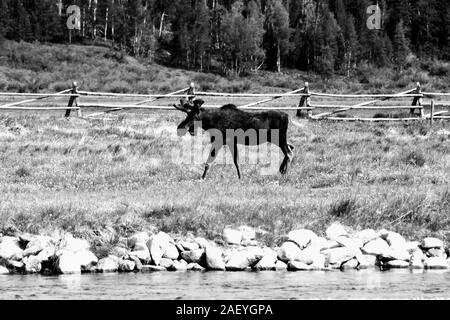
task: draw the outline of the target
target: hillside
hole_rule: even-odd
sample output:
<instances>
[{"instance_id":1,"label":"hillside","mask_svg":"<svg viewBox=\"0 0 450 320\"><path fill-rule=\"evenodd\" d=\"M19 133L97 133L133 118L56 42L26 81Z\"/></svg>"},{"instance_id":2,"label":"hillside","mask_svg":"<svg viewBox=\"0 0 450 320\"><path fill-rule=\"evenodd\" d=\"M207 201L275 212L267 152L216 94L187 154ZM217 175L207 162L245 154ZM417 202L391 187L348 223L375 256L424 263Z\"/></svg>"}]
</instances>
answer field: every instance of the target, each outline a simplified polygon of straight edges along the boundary
<instances>
[{"instance_id":1,"label":"hillside","mask_svg":"<svg viewBox=\"0 0 450 320\"><path fill-rule=\"evenodd\" d=\"M228 78L218 75L171 68L156 64L149 64L143 59L136 59L121 52L106 47L73 45L46 44L5 41L0 47L0 91L25 92L54 92L68 88L75 79L83 90L125 93L164 93L186 87L193 80L201 91L252 92L256 93L285 91L302 87L305 81L309 81L313 90L340 93L360 93L364 92L377 93L397 92L405 88L413 88L416 82L421 82L423 88L435 91L450 91L450 64L438 61L425 63L420 69L411 68L399 73L389 68L375 69L369 66L360 70L357 75L348 78L340 76L324 77L315 74L291 70L285 70L281 73L263 71L244 77L234 77Z\"/></svg>"}]
</instances>

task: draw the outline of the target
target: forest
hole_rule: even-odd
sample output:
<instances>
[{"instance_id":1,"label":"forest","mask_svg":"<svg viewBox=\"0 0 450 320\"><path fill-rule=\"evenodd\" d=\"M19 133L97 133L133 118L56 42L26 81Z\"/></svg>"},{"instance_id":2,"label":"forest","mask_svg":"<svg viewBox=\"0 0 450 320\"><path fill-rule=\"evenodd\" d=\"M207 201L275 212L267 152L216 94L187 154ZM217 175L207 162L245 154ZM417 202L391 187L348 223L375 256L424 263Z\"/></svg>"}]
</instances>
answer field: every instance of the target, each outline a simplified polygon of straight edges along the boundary
<instances>
[{"instance_id":1,"label":"forest","mask_svg":"<svg viewBox=\"0 0 450 320\"><path fill-rule=\"evenodd\" d=\"M361 66L386 67L402 70L419 60L450 60L450 11L449 0L381 0L377 2L366 0L135 0L0 0L0 39L30 42L59 43L100 44L148 61L192 70L214 72L226 75L244 75L261 69L279 72L283 69L294 69L326 75L335 74L349 76ZM79 29L68 30L66 23L69 15L66 10L71 4L80 7ZM379 8L380 26L375 29L368 28L367 21L370 17L368 7L376 4Z\"/></svg>"}]
</instances>

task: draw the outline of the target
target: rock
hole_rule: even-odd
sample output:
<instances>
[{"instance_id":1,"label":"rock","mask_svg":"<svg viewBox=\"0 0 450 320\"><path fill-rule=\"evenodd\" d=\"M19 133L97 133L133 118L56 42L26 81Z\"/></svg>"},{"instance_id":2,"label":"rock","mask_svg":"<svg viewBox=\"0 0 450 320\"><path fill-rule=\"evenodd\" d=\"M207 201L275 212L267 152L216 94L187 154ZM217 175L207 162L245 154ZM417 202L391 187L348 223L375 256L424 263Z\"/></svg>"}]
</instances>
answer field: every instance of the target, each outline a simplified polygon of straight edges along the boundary
<instances>
[{"instance_id":1,"label":"rock","mask_svg":"<svg viewBox=\"0 0 450 320\"><path fill-rule=\"evenodd\" d=\"M268 248L264 248L253 246L249 247L245 247L244 250L249 253L250 260L252 264L255 264L264 256L265 252L273 249Z\"/></svg>"},{"instance_id":2,"label":"rock","mask_svg":"<svg viewBox=\"0 0 450 320\"><path fill-rule=\"evenodd\" d=\"M97 272L104 272L102 273L114 272L118 271L119 265L119 261L121 260L113 258L113 256L109 256L107 257L99 260L95 269L96 269Z\"/></svg>"},{"instance_id":3,"label":"rock","mask_svg":"<svg viewBox=\"0 0 450 320\"><path fill-rule=\"evenodd\" d=\"M284 242L278 250L277 252L277 256L279 260L286 262L293 260L297 260L295 259L300 256L301 252L301 250L299 246L295 243L291 241L286 241L288 242Z\"/></svg>"},{"instance_id":4,"label":"rock","mask_svg":"<svg viewBox=\"0 0 450 320\"><path fill-rule=\"evenodd\" d=\"M141 261L145 263L149 262L151 259L150 253L148 249L143 250L135 251L129 253L129 256L134 256L138 258Z\"/></svg>"},{"instance_id":5,"label":"rock","mask_svg":"<svg viewBox=\"0 0 450 320\"><path fill-rule=\"evenodd\" d=\"M431 248L426 251L426 256L429 257L442 257L446 258L445 250L442 248Z\"/></svg>"},{"instance_id":6,"label":"rock","mask_svg":"<svg viewBox=\"0 0 450 320\"><path fill-rule=\"evenodd\" d=\"M144 265L141 270L141 271L145 273L146 272L154 272L163 271L167 271L167 269L161 266L148 265Z\"/></svg>"},{"instance_id":7,"label":"rock","mask_svg":"<svg viewBox=\"0 0 450 320\"><path fill-rule=\"evenodd\" d=\"M122 272L130 272L134 271L136 265L134 261L128 260L120 260L118 264L118 270Z\"/></svg>"},{"instance_id":8,"label":"rock","mask_svg":"<svg viewBox=\"0 0 450 320\"><path fill-rule=\"evenodd\" d=\"M67 250L63 250L60 254L56 262L56 271L62 274L76 274L81 273L81 264L78 256L75 252Z\"/></svg>"},{"instance_id":9,"label":"rock","mask_svg":"<svg viewBox=\"0 0 450 320\"><path fill-rule=\"evenodd\" d=\"M329 249L322 252L326 257L326 262L328 262L328 264L339 266L351 259L355 258L355 253L352 249L345 247L341 247L339 248Z\"/></svg>"},{"instance_id":10,"label":"rock","mask_svg":"<svg viewBox=\"0 0 450 320\"><path fill-rule=\"evenodd\" d=\"M36 256L29 256L26 261L25 264L25 272L31 274L40 272L42 268L41 260Z\"/></svg>"},{"instance_id":11,"label":"rock","mask_svg":"<svg viewBox=\"0 0 450 320\"><path fill-rule=\"evenodd\" d=\"M276 271L280 271L287 270L287 264L282 261L278 260L275 264L275 269Z\"/></svg>"},{"instance_id":12,"label":"rock","mask_svg":"<svg viewBox=\"0 0 450 320\"><path fill-rule=\"evenodd\" d=\"M240 244L242 239L242 235L241 231L232 229L230 228L225 228L222 235L224 240L227 244L233 244L238 245Z\"/></svg>"},{"instance_id":13,"label":"rock","mask_svg":"<svg viewBox=\"0 0 450 320\"><path fill-rule=\"evenodd\" d=\"M309 265L313 270L321 270L325 269L326 259L325 255L321 254L317 256L316 257L313 262L313 263Z\"/></svg>"},{"instance_id":14,"label":"rock","mask_svg":"<svg viewBox=\"0 0 450 320\"><path fill-rule=\"evenodd\" d=\"M362 249L362 252L366 254L375 255L381 255L386 252L390 250L389 244L384 240L380 238L371 241L365 244Z\"/></svg>"},{"instance_id":15,"label":"rock","mask_svg":"<svg viewBox=\"0 0 450 320\"><path fill-rule=\"evenodd\" d=\"M9 270L5 267L4 266L0 266L0 275L5 275L10 273Z\"/></svg>"},{"instance_id":16,"label":"rock","mask_svg":"<svg viewBox=\"0 0 450 320\"><path fill-rule=\"evenodd\" d=\"M248 241L253 240L256 238L256 234L255 229L247 226L241 226L237 229L241 232L242 237L241 241Z\"/></svg>"},{"instance_id":17,"label":"rock","mask_svg":"<svg viewBox=\"0 0 450 320\"><path fill-rule=\"evenodd\" d=\"M200 249L200 245L196 242L181 241L180 244L182 248L181 252L182 251L193 251L199 249Z\"/></svg>"},{"instance_id":18,"label":"rock","mask_svg":"<svg viewBox=\"0 0 450 320\"><path fill-rule=\"evenodd\" d=\"M358 249L358 250L364 246L364 241L358 238L350 238L346 236L340 236L335 239L335 240L339 245L353 249Z\"/></svg>"},{"instance_id":19,"label":"rock","mask_svg":"<svg viewBox=\"0 0 450 320\"><path fill-rule=\"evenodd\" d=\"M110 250L109 253L110 254L116 256L120 258L123 258L129 255L130 253L130 251L126 248L118 246L116 246ZM145 247L145 248L147 251L149 250Z\"/></svg>"},{"instance_id":20,"label":"rock","mask_svg":"<svg viewBox=\"0 0 450 320\"><path fill-rule=\"evenodd\" d=\"M417 250L421 250L419 248L419 242L417 241L407 241L405 245L405 249L409 252L411 253Z\"/></svg>"},{"instance_id":21,"label":"rock","mask_svg":"<svg viewBox=\"0 0 450 320\"><path fill-rule=\"evenodd\" d=\"M410 267L413 269L423 269L424 267L423 260L424 262L425 256L421 250L420 249L416 249L418 250L413 251L411 255L410 262Z\"/></svg>"},{"instance_id":22,"label":"rock","mask_svg":"<svg viewBox=\"0 0 450 320\"><path fill-rule=\"evenodd\" d=\"M140 232L138 233L137 233L127 239L127 243L128 247L134 250L143 250L141 249L134 249L135 245L138 243L144 243L145 245L150 238L147 232Z\"/></svg>"},{"instance_id":23,"label":"rock","mask_svg":"<svg viewBox=\"0 0 450 320\"><path fill-rule=\"evenodd\" d=\"M428 238L424 238L421 243L421 248L427 250L433 248L443 248L444 246L443 242L439 239L431 237L426 237Z\"/></svg>"},{"instance_id":24,"label":"rock","mask_svg":"<svg viewBox=\"0 0 450 320\"><path fill-rule=\"evenodd\" d=\"M204 258L205 250L203 249L195 249L197 250L189 251L184 251L181 253L181 257L189 263L200 263L202 262Z\"/></svg>"},{"instance_id":25,"label":"rock","mask_svg":"<svg viewBox=\"0 0 450 320\"><path fill-rule=\"evenodd\" d=\"M320 261L325 260L324 257L317 248L313 247L307 247L307 248L301 251L293 260L301 262L305 264L310 265L314 263L315 262Z\"/></svg>"},{"instance_id":26,"label":"rock","mask_svg":"<svg viewBox=\"0 0 450 320\"><path fill-rule=\"evenodd\" d=\"M277 259L277 252L274 250L270 249L265 251L263 256L262 257L254 267L254 269L259 271L268 270L274 270Z\"/></svg>"},{"instance_id":27,"label":"rock","mask_svg":"<svg viewBox=\"0 0 450 320\"><path fill-rule=\"evenodd\" d=\"M205 240L207 239L200 237L198 237L193 240L198 244L200 248L206 248L209 244L208 240Z\"/></svg>"},{"instance_id":28,"label":"rock","mask_svg":"<svg viewBox=\"0 0 450 320\"><path fill-rule=\"evenodd\" d=\"M167 248L162 257L165 258L169 259L176 260L179 258L179 252L177 248L174 244L169 244L167 247Z\"/></svg>"},{"instance_id":29,"label":"rock","mask_svg":"<svg viewBox=\"0 0 450 320\"><path fill-rule=\"evenodd\" d=\"M378 233L372 229L366 229L356 233L354 237L359 239L362 240L364 245L369 242L378 238Z\"/></svg>"},{"instance_id":30,"label":"rock","mask_svg":"<svg viewBox=\"0 0 450 320\"><path fill-rule=\"evenodd\" d=\"M310 271L311 269L311 267L306 264L303 263L298 261L289 261L287 267L288 270L293 271Z\"/></svg>"},{"instance_id":31,"label":"rock","mask_svg":"<svg viewBox=\"0 0 450 320\"><path fill-rule=\"evenodd\" d=\"M141 271L143 267L143 266L139 258L135 256L129 256L129 259L135 263L135 268L137 271Z\"/></svg>"},{"instance_id":32,"label":"rock","mask_svg":"<svg viewBox=\"0 0 450 320\"><path fill-rule=\"evenodd\" d=\"M74 252L74 253L82 251L89 251L90 249L90 245L88 241L87 240L74 238L69 232L68 234L64 235L61 240L59 246L61 250Z\"/></svg>"},{"instance_id":33,"label":"rock","mask_svg":"<svg viewBox=\"0 0 450 320\"><path fill-rule=\"evenodd\" d=\"M133 248L132 246L133 251L142 251L144 250L149 251L149 249L146 242L137 242L134 246Z\"/></svg>"},{"instance_id":34,"label":"rock","mask_svg":"<svg viewBox=\"0 0 450 320\"><path fill-rule=\"evenodd\" d=\"M98 262L98 258L90 251L85 250L77 253L79 264L80 262L81 270L83 271L87 271L92 269Z\"/></svg>"},{"instance_id":35,"label":"rock","mask_svg":"<svg viewBox=\"0 0 450 320\"><path fill-rule=\"evenodd\" d=\"M36 237L36 235L28 233L23 233L19 235L19 242L21 245L21 247L26 247L28 243L35 239Z\"/></svg>"},{"instance_id":36,"label":"rock","mask_svg":"<svg viewBox=\"0 0 450 320\"><path fill-rule=\"evenodd\" d=\"M242 240L241 242L241 246L247 246L245 247L254 246L258 246L259 244L257 240Z\"/></svg>"},{"instance_id":37,"label":"rock","mask_svg":"<svg viewBox=\"0 0 450 320\"><path fill-rule=\"evenodd\" d=\"M185 251L185 248L181 245L182 244L178 242L176 243L175 244L175 245L179 252L180 253L183 251Z\"/></svg>"},{"instance_id":38,"label":"rock","mask_svg":"<svg viewBox=\"0 0 450 320\"><path fill-rule=\"evenodd\" d=\"M317 236L317 237L312 240L308 246L309 247L313 247L318 249L319 251L325 249L329 249L328 242L330 241L322 237ZM337 246L339 246L338 243Z\"/></svg>"},{"instance_id":39,"label":"rock","mask_svg":"<svg viewBox=\"0 0 450 320\"><path fill-rule=\"evenodd\" d=\"M205 250L206 262L207 269L212 270L225 270L225 263L222 256L222 250L219 248L212 246L207 246Z\"/></svg>"},{"instance_id":40,"label":"rock","mask_svg":"<svg viewBox=\"0 0 450 320\"><path fill-rule=\"evenodd\" d=\"M449 268L449 264L447 262L446 258L442 257L425 257L424 261L424 265L425 269L447 269Z\"/></svg>"},{"instance_id":41,"label":"rock","mask_svg":"<svg viewBox=\"0 0 450 320\"><path fill-rule=\"evenodd\" d=\"M161 259L168 248L172 241L171 237L167 234L163 232L159 232L158 234L154 235L148 240L147 245L148 248L152 259L155 264L155 265L159 265Z\"/></svg>"},{"instance_id":42,"label":"rock","mask_svg":"<svg viewBox=\"0 0 450 320\"><path fill-rule=\"evenodd\" d=\"M160 266L166 268L166 269L170 269L174 263L175 262L171 259L166 258L162 258L160 262Z\"/></svg>"},{"instance_id":43,"label":"rock","mask_svg":"<svg viewBox=\"0 0 450 320\"><path fill-rule=\"evenodd\" d=\"M321 251L325 250L330 249L341 247L341 246L337 241L333 240L326 240L327 242L323 244L323 248L322 246Z\"/></svg>"},{"instance_id":44,"label":"rock","mask_svg":"<svg viewBox=\"0 0 450 320\"><path fill-rule=\"evenodd\" d=\"M399 260L408 261L408 263L410 259L410 255L409 252L403 249L401 249L389 248L388 250L384 251L381 255L381 257L385 260Z\"/></svg>"},{"instance_id":45,"label":"rock","mask_svg":"<svg viewBox=\"0 0 450 320\"><path fill-rule=\"evenodd\" d=\"M395 232L388 232L388 233L385 240L387 241L387 242L392 248L406 250L406 241L403 236Z\"/></svg>"},{"instance_id":46,"label":"rock","mask_svg":"<svg viewBox=\"0 0 450 320\"><path fill-rule=\"evenodd\" d=\"M1 238L0 247L0 258L2 258L6 260L18 260L22 259L23 255L23 251L20 246L19 241L20 240L14 237L13 237L6 236Z\"/></svg>"},{"instance_id":47,"label":"rock","mask_svg":"<svg viewBox=\"0 0 450 320\"><path fill-rule=\"evenodd\" d=\"M255 258L255 255L250 252L246 250L241 250L243 251L237 251L232 254L229 261L227 262L226 266L226 270L229 271L240 271L245 270L249 267L250 267Z\"/></svg>"},{"instance_id":48,"label":"rock","mask_svg":"<svg viewBox=\"0 0 450 320\"><path fill-rule=\"evenodd\" d=\"M357 258L357 259L359 263L359 269L366 269L375 268L378 264L377 257L373 255L362 255L358 257Z\"/></svg>"},{"instance_id":49,"label":"rock","mask_svg":"<svg viewBox=\"0 0 450 320\"><path fill-rule=\"evenodd\" d=\"M41 262L48 261L54 256L56 255L56 247L52 245L49 246L45 248L42 251L41 250L37 256L39 258Z\"/></svg>"},{"instance_id":50,"label":"rock","mask_svg":"<svg viewBox=\"0 0 450 320\"><path fill-rule=\"evenodd\" d=\"M358 268L359 264L359 262L356 258L352 258L354 259L351 259L342 264L341 267L342 270L349 270Z\"/></svg>"},{"instance_id":51,"label":"rock","mask_svg":"<svg viewBox=\"0 0 450 320\"><path fill-rule=\"evenodd\" d=\"M10 273L23 273L25 269L25 265L23 262L14 260L7 260L6 262L6 266L10 271Z\"/></svg>"},{"instance_id":52,"label":"rock","mask_svg":"<svg viewBox=\"0 0 450 320\"><path fill-rule=\"evenodd\" d=\"M402 260L390 260L384 265L388 268L409 268L410 264L409 262Z\"/></svg>"},{"instance_id":53,"label":"rock","mask_svg":"<svg viewBox=\"0 0 450 320\"><path fill-rule=\"evenodd\" d=\"M187 265L186 261L182 260L177 260L175 261L174 261L172 266L171 266L169 270L174 271L186 271L187 269Z\"/></svg>"},{"instance_id":54,"label":"rock","mask_svg":"<svg viewBox=\"0 0 450 320\"><path fill-rule=\"evenodd\" d=\"M344 227L339 223L333 223L332 225L327 228L325 233L326 233L327 238L331 240L337 240L335 239L341 236L345 236L348 234Z\"/></svg>"},{"instance_id":55,"label":"rock","mask_svg":"<svg viewBox=\"0 0 450 320\"><path fill-rule=\"evenodd\" d=\"M187 265L187 270L198 271L205 271L205 268L204 268L200 265L197 263L191 263Z\"/></svg>"},{"instance_id":56,"label":"rock","mask_svg":"<svg viewBox=\"0 0 450 320\"><path fill-rule=\"evenodd\" d=\"M294 230L289 232L288 235L288 240L294 242L300 249L304 249L305 248L311 243L317 240L317 236L313 231L304 229L300 229L298 230Z\"/></svg>"},{"instance_id":57,"label":"rock","mask_svg":"<svg viewBox=\"0 0 450 320\"><path fill-rule=\"evenodd\" d=\"M390 231L389 231L385 229L382 229L378 231L378 235L381 239L386 240L387 236L388 236Z\"/></svg>"},{"instance_id":58,"label":"rock","mask_svg":"<svg viewBox=\"0 0 450 320\"><path fill-rule=\"evenodd\" d=\"M35 237L29 241L24 251L23 252L23 256L25 257L33 255L35 256L45 248L49 246L51 246L52 239L50 237L42 236L37 236Z\"/></svg>"}]
</instances>

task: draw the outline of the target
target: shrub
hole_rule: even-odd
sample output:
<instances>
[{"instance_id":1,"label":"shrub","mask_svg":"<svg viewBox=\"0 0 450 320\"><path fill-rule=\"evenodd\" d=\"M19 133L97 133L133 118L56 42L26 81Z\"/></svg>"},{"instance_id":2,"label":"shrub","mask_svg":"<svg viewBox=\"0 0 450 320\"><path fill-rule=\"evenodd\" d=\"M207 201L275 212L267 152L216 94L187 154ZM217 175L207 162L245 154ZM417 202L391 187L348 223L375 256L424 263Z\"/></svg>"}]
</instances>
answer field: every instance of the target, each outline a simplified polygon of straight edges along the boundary
<instances>
[{"instance_id":1,"label":"shrub","mask_svg":"<svg viewBox=\"0 0 450 320\"><path fill-rule=\"evenodd\" d=\"M329 214L336 217L342 217L347 216L351 213L356 210L356 201L352 199L342 199L332 205L329 211Z\"/></svg>"},{"instance_id":2,"label":"shrub","mask_svg":"<svg viewBox=\"0 0 450 320\"><path fill-rule=\"evenodd\" d=\"M429 74L435 76L439 76L441 77L450 75L450 63L446 62L436 61L431 65L429 72L431 73Z\"/></svg>"},{"instance_id":3,"label":"shrub","mask_svg":"<svg viewBox=\"0 0 450 320\"><path fill-rule=\"evenodd\" d=\"M152 83L144 80L140 80L142 81L138 81L133 87L133 91L134 91L140 94L149 94L154 86Z\"/></svg>"},{"instance_id":4,"label":"shrub","mask_svg":"<svg viewBox=\"0 0 450 320\"><path fill-rule=\"evenodd\" d=\"M19 177L21 178L26 177L31 175L30 170L25 167L20 167L20 168L16 170L15 174Z\"/></svg>"},{"instance_id":5,"label":"shrub","mask_svg":"<svg viewBox=\"0 0 450 320\"><path fill-rule=\"evenodd\" d=\"M119 80L116 80L112 82L105 85L105 91L111 92L114 93L126 93L130 91L130 86L127 82Z\"/></svg>"},{"instance_id":6,"label":"shrub","mask_svg":"<svg viewBox=\"0 0 450 320\"><path fill-rule=\"evenodd\" d=\"M53 91L56 92L62 91L70 88L71 86L71 85L70 81L56 81L49 85L49 90L53 92Z\"/></svg>"},{"instance_id":7,"label":"shrub","mask_svg":"<svg viewBox=\"0 0 450 320\"><path fill-rule=\"evenodd\" d=\"M403 162L408 165L417 166L415 167L420 167L424 166L425 162L426 162L426 158L423 152L418 150L414 150L409 152L404 153Z\"/></svg>"}]
</instances>

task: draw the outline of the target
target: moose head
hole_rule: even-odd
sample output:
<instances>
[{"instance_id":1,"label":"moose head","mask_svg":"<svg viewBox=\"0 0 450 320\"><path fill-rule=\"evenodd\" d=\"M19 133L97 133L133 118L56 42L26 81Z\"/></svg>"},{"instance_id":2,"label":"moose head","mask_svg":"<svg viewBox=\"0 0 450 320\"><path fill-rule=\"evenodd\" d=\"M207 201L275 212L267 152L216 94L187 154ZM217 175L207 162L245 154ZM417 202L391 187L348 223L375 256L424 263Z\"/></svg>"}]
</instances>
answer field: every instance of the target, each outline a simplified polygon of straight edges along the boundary
<instances>
[{"instance_id":1,"label":"moose head","mask_svg":"<svg viewBox=\"0 0 450 320\"><path fill-rule=\"evenodd\" d=\"M185 99L180 100L180 105L174 105L175 108L187 114L186 119L182 122L180 124L177 128L177 132L179 136L185 135L187 130L193 137L195 133L194 126L195 121L201 121L201 115L203 111L201 107L204 103L204 101L200 99L197 99L192 102L194 104L189 104Z\"/></svg>"}]
</instances>

